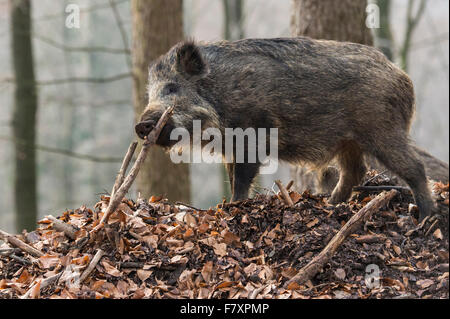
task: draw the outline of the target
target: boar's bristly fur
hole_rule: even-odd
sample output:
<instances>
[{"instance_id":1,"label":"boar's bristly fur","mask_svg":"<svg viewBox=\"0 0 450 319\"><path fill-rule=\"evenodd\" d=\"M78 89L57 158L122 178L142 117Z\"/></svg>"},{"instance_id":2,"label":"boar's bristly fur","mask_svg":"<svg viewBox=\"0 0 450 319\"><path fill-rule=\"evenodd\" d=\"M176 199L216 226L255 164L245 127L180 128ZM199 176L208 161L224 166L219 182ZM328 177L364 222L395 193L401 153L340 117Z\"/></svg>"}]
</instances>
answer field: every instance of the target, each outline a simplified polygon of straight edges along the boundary
<instances>
[{"instance_id":1,"label":"boar's bristly fur","mask_svg":"<svg viewBox=\"0 0 450 319\"><path fill-rule=\"evenodd\" d=\"M409 131L414 113L415 100L412 82L407 74L393 64L377 49L359 44L299 38L247 39L233 42L195 43L191 41L178 44L152 64L149 72L148 105L141 117L142 122L136 126L137 133L142 137L146 135L165 109L170 105L176 103L174 114L158 141L161 146L172 147L176 141L169 141L170 130L175 127L183 127L192 132L192 120L202 120L202 128L213 127L219 128L223 133L225 128L278 128L278 159L297 164L311 163L319 170L334 159L339 165L339 181L330 198L330 203L339 203L347 200L351 195L352 187L358 184L365 173L364 154L372 155L407 182L413 192L422 219L431 213L433 206L423 166L409 140ZM251 184L260 167L260 163L239 163L226 164L230 177L234 200L246 198Z\"/></svg>"}]
</instances>

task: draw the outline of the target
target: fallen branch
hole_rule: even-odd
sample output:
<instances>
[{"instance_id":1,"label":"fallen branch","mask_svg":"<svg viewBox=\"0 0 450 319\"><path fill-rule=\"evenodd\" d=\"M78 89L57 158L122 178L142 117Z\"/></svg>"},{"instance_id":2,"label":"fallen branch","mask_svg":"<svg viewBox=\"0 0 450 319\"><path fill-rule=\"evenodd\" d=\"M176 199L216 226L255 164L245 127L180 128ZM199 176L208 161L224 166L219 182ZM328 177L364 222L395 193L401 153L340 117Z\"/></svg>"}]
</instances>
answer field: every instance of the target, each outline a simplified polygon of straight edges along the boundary
<instances>
[{"instance_id":1,"label":"fallen branch","mask_svg":"<svg viewBox=\"0 0 450 319\"><path fill-rule=\"evenodd\" d=\"M91 232L95 233L99 230L104 227L104 225L108 220L110 216L116 209L128 191L135 179L139 171L142 164L145 160L149 151L150 147L154 145L160 134L163 127L164 127L172 113L174 107L172 106L165 110L155 127L150 133L147 137L143 144L140 152L135 162L128 175L123 182L119 185L121 179L119 177L116 183L113 188L118 190L114 192L114 196L111 196L109 204L102 218L99 223ZM127 159L127 155L122 166L126 166L125 163Z\"/></svg>"},{"instance_id":2,"label":"fallen branch","mask_svg":"<svg viewBox=\"0 0 450 319\"><path fill-rule=\"evenodd\" d=\"M24 299L28 299L34 291L35 290L37 285L40 285L38 289L39 289L39 291L45 288L58 281L61 276L64 273L62 272L61 272L57 274L49 277L45 279L40 282L38 281L30 287L26 293L22 296L19 298Z\"/></svg>"},{"instance_id":3,"label":"fallen branch","mask_svg":"<svg viewBox=\"0 0 450 319\"><path fill-rule=\"evenodd\" d=\"M283 185L280 180L275 180L276 185L277 185L281 192L281 194L285 203L289 206L291 207L295 205L294 204L292 200L289 195L288 191L287 190Z\"/></svg>"},{"instance_id":4,"label":"fallen branch","mask_svg":"<svg viewBox=\"0 0 450 319\"><path fill-rule=\"evenodd\" d=\"M400 191L404 191L411 192L410 188L402 186L393 186L387 185L385 186L359 186L353 187L353 190L356 191L367 191L371 192L386 191L395 190Z\"/></svg>"},{"instance_id":5,"label":"fallen branch","mask_svg":"<svg viewBox=\"0 0 450 319\"><path fill-rule=\"evenodd\" d=\"M20 251L20 249L16 248L2 248L4 249L0 249L0 256L6 256L19 262L25 265L30 265L33 263L28 260L27 259L16 256L15 253L16 252Z\"/></svg>"},{"instance_id":6,"label":"fallen branch","mask_svg":"<svg viewBox=\"0 0 450 319\"><path fill-rule=\"evenodd\" d=\"M295 282L298 284L302 284L310 280L323 269L324 265L329 261L346 238L371 217L372 214L388 204L390 200L398 194L397 190L392 190L388 192L384 192L380 194L372 200L357 213L353 216L349 220L331 240L323 250L316 256L292 278L285 284L285 288L288 288L290 284Z\"/></svg>"},{"instance_id":7,"label":"fallen branch","mask_svg":"<svg viewBox=\"0 0 450 319\"><path fill-rule=\"evenodd\" d=\"M21 240L10 234L1 230L0 231L0 238L1 238L14 247L21 249L21 250L26 252L35 257L40 257L44 255L44 253L43 253L37 249L27 244Z\"/></svg>"},{"instance_id":8,"label":"fallen branch","mask_svg":"<svg viewBox=\"0 0 450 319\"><path fill-rule=\"evenodd\" d=\"M94 269L97 265L100 260L103 256L104 255L104 251L100 249L98 249L96 253L86 269L84 271L81 276L80 275L79 282L80 284L84 282Z\"/></svg>"},{"instance_id":9,"label":"fallen branch","mask_svg":"<svg viewBox=\"0 0 450 319\"><path fill-rule=\"evenodd\" d=\"M51 215L45 216L45 218L49 219L53 224L53 228L58 231L62 232L68 237L74 240L76 239L76 234L78 230L77 228L62 221L58 219Z\"/></svg>"}]
</instances>

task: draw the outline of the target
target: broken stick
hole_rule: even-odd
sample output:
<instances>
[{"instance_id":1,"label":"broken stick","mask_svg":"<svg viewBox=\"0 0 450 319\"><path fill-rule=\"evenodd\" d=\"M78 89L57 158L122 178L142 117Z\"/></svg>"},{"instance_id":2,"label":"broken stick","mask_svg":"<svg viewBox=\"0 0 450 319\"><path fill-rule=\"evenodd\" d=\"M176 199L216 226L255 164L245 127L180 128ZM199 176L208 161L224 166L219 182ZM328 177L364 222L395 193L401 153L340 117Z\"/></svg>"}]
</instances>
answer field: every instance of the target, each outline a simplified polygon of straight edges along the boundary
<instances>
[{"instance_id":1,"label":"broken stick","mask_svg":"<svg viewBox=\"0 0 450 319\"><path fill-rule=\"evenodd\" d=\"M29 299L38 284L39 286L37 289L40 291L45 288L58 281L58 280L61 276L63 272L61 272L59 273L44 279L40 281L35 282L28 290L24 295L19 298L22 299Z\"/></svg>"},{"instance_id":2,"label":"broken stick","mask_svg":"<svg viewBox=\"0 0 450 319\"><path fill-rule=\"evenodd\" d=\"M58 219L51 215L48 215L44 217L48 219L53 222L53 228L58 231L62 232L68 237L74 240L76 239L76 234L78 230L75 226L66 223Z\"/></svg>"},{"instance_id":3,"label":"broken stick","mask_svg":"<svg viewBox=\"0 0 450 319\"><path fill-rule=\"evenodd\" d=\"M81 276L80 275L79 282L80 284L84 282L90 274L95 268L100 260L103 256L105 254L103 250L99 249L98 249L96 253L86 269L84 271Z\"/></svg>"},{"instance_id":4,"label":"broken stick","mask_svg":"<svg viewBox=\"0 0 450 319\"><path fill-rule=\"evenodd\" d=\"M118 177L113 188L114 192L113 196L111 196L109 204L102 218L99 223L91 232L94 233L101 229L108 220L110 216L116 209L128 191L135 179L139 171L142 164L146 158L150 147L155 144L162 130L172 113L174 106L171 106L164 112L153 130L152 130L143 144L140 152L127 177L124 179ZM127 166L126 163L127 158L133 155L130 150L131 155L127 154L122 165L123 167ZM129 146L131 150L133 146Z\"/></svg>"},{"instance_id":5,"label":"broken stick","mask_svg":"<svg viewBox=\"0 0 450 319\"><path fill-rule=\"evenodd\" d=\"M1 238L14 247L18 248L25 252L26 252L35 257L40 257L44 255L44 253L43 253L37 249L27 244L21 240L10 234L4 231L0 230L0 238Z\"/></svg>"},{"instance_id":6,"label":"broken stick","mask_svg":"<svg viewBox=\"0 0 450 319\"><path fill-rule=\"evenodd\" d=\"M128 168L130 162L138 144L137 142L133 142L129 147L125 157L119 171L114 184L111 194L111 198L112 198L117 190L117 188L121 186L122 185L125 178L125 175Z\"/></svg>"},{"instance_id":7,"label":"broken stick","mask_svg":"<svg viewBox=\"0 0 450 319\"><path fill-rule=\"evenodd\" d=\"M275 180L276 185L277 185L281 192L281 194L285 203L289 206L291 207L295 205L294 204L292 200L289 195L288 191L287 190L283 185L280 180Z\"/></svg>"},{"instance_id":8,"label":"broken stick","mask_svg":"<svg viewBox=\"0 0 450 319\"><path fill-rule=\"evenodd\" d=\"M390 200L399 193L395 190L390 190L392 191L382 193L373 199L349 220L330 241L322 251L316 256L293 277L285 284L285 288L288 288L291 283L303 284L312 278L323 269L324 265L329 261L337 250L347 237L357 229L361 224L369 219L373 213L377 211L390 202Z\"/></svg>"},{"instance_id":9,"label":"broken stick","mask_svg":"<svg viewBox=\"0 0 450 319\"><path fill-rule=\"evenodd\" d=\"M363 191L374 192L385 191L394 190L411 192L410 188L402 186L397 186L383 185L381 186L357 186L353 187L353 190L356 191Z\"/></svg>"}]
</instances>

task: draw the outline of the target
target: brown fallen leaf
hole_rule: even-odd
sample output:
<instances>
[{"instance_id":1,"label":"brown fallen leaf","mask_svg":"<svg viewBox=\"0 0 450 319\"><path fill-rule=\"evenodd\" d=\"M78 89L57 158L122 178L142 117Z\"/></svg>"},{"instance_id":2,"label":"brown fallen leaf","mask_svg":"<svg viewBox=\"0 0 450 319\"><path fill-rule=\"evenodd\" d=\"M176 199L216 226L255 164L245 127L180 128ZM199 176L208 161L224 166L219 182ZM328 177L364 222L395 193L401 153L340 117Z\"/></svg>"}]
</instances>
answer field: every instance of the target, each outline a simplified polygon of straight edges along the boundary
<instances>
[{"instance_id":1,"label":"brown fallen leaf","mask_svg":"<svg viewBox=\"0 0 450 319\"><path fill-rule=\"evenodd\" d=\"M214 252L219 256L222 257L226 256L228 254L227 249L227 245L224 243L217 243L213 245Z\"/></svg>"},{"instance_id":2,"label":"brown fallen leaf","mask_svg":"<svg viewBox=\"0 0 450 319\"><path fill-rule=\"evenodd\" d=\"M298 272L298 270L294 268L290 267L282 270L281 275L286 278L289 279L290 279L295 276Z\"/></svg>"},{"instance_id":3,"label":"brown fallen leaf","mask_svg":"<svg viewBox=\"0 0 450 319\"><path fill-rule=\"evenodd\" d=\"M418 280L416 283L416 285L420 287L421 289L425 289L430 287L430 286L434 284L434 281L430 279L425 279L421 280Z\"/></svg>"},{"instance_id":4,"label":"brown fallen leaf","mask_svg":"<svg viewBox=\"0 0 450 319\"><path fill-rule=\"evenodd\" d=\"M46 255L39 257L39 262L42 267L42 268L47 269L53 267L54 267L60 263L60 258L57 256L46 254Z\"/></svg>"},{"instance_id":5,"label":"brown fallen leaf","mask_svg":"<svg viewBox=\"0 0 450 319\"><path fill-rule=\"evenodd\" d=\"M204 233L208 231L209 229L209 224L207 223L202 223L198 228L199 233L203 234Z\"/></svg>"},{"instance_id":6,"label":"brown fallen leaf","mask_svg":"<svg viewBox=\"0 0 450 319\"><path fill-rule=\"evenodd\" d=\"M15 281L18 283L24 283L22 284L30 283L32 279L32 278L27 270L28 269L23 269L23 270L20 275Z\"/></svg>"},{"instance_id":7,"label":"brown fallen leaf","mask_svg":"<svg viewBox=\"0 0 450 319\"><path fill-rule=\"evenodd\" d=\"M138 269L137 271L137 275L139 279L143 282L144 282L150 277L153 272L152 270L148 270Z\"/></svg>"},{"instance_id":8,"label":"brown fallen leaf","mask_svg":"<svg viewBox=\"0 0 450 319\"><path fill-rule=\"evenodd\" d=\"M235 244L240 242L240 237L227 230L226 229L223 235L224 242L228 245L230 245Z\"/></svg>"},{"instance_id":9,"label":"brown fallen leaf","mask_svg":"<svg viewBox=\"0 0 450 319\"><path fill-rule=\"evenodd\" d=\"M105 268L106 273L112 276L116 277L120 277L121 273L119 270L104 259L101 261L101 265Z\"/></svg>"},{"instance_id":10,"label":"brown fallen leaf","mask_svg":"<svg viewBox=\"0 0 450 319\"><path fill-rule=\"evenodd\" d=\"M439 228L435 230L433 234L434 237L440 240L444 239L443 238L443 236L441 231Z\"/></svg>"},{"instance_id":11,"label":"brown fallen leaf","mask_svg":"<svg viewBox=\"0 0 450 319\"><path fill-rule=\"evenodd\" d=\"M393 245L392 247L395 252L397 255L401 255L402 250L401 249L399 246Z\"/></svg>"},{"instance_id":12,"label":"brown fallen leaf","mask_svg":"<svg viewBox=\"0 0 450 319\"><path fill-rule=\"evenodd\" d=\"M315 219L308 223L307 224L306 226L309 228L311 228L315 226L319 221L318 217L317 219L316 217Z\"/></svg>"},{"instance_id":13,"label":"brown fallen leaf","mask_svg":"<svg viewBox=\"0 0 450 319\"><path fill-rule=\"evenodd\" d=\"M38 299L40 296L40 292L41 280L38 280L36 284L35 284L31 290L30 295L29 293L29 298L32 299Z\"/></svg>"},{"instance_id":14,"label":"brown fallen leaf","mask_svg":"<svg viewBox=\"0 0 450 319\"><path fill-rule=\"evenodd\" d=\"M301 290L303 287L298 284L298 283L294 281L295 282L291 282L287 287L288 290Z\"/></svg>"},{"instance_id":15,"label":"brown fallen leaf","mask_svg":"<svg viewBox=\"0 0 450 319\"><path fill-rule=\"evenodd\" d=\"M203 278L206 283L209 283L211 279L213 267L213 265L212 261L209 261L205 263L201 271L201 274Z\"/></svg>"},{"instance_id":16,"label":"brown fallen leaf","mask_svg":"<svg viewBox=\"0 0 450 319\"><path fill-rule=\"evenodd\" d=\"M223 282L217 285L216 288L217 289L227 288L230 287L236 283L231 281L225 281L227 282Z\"/></svg>"}]
</instances>

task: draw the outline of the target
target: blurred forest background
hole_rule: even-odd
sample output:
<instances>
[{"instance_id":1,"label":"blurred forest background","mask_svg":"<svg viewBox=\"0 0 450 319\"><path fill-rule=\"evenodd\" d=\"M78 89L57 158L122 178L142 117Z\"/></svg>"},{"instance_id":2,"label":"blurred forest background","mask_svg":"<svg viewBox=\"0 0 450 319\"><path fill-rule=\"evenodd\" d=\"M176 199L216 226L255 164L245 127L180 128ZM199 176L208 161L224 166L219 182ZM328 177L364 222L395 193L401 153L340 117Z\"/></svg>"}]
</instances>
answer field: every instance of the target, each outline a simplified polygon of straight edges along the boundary
<instances>
[{"instance_id":1,"label":"blurred forest background","mask_svg":"<svg viewBox=\"0 0 450 319\"><path fill-rule=\"evenodd\" d=\"M60 215L66 210L84 205L91 207L97 202L99 195L110 191L122 158L130 142L135 139L132 70L133 29L132 0L31 0L31 35L37 96L35 143L24 148L35 150L37 194L36 206L37 215L30 209L17 209L24 202L29 203L34 194L23 189L19 193L15 185L15 150L21 142L13 124L13 116L31 116L17 113L13 52L23 52L23 48L12 48L12 26L11 0L0 0L0 228L12 232L31 227L35 220L47 214ZM381 10L381 30L374 30L375 45L389 49L393 60L407 69L415 84L418 111L412 132L413 139L418 145L445 162L449 162L449 0L378 0ZM291 35L290 27L292 4L290 0L172 0L163 2L166 6L176 2L180 4L183 36L208 41L254 37L282 37ZM194 206L204 208L214 205L230 193L221 164L192 164L190 168L190 195L187 200ZM264 192L272 187L273 179L280 178L287 183L290 168L283 164L275 176L261 176L256 191ZM65 10L70 3L80 7L80 28L66 28L67 14ZM156 36L143 46L155 45ZM417 22L412 29L408 27L413 20ZM134 190L130 197L137 196Z\"/></svg>"}]
</instances>

